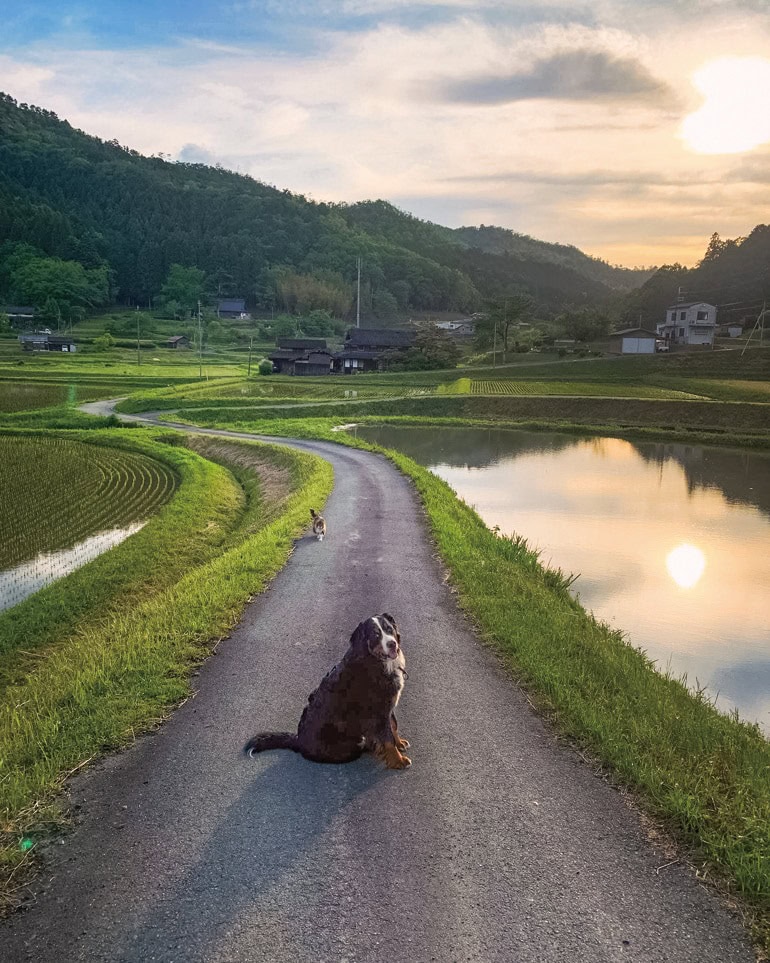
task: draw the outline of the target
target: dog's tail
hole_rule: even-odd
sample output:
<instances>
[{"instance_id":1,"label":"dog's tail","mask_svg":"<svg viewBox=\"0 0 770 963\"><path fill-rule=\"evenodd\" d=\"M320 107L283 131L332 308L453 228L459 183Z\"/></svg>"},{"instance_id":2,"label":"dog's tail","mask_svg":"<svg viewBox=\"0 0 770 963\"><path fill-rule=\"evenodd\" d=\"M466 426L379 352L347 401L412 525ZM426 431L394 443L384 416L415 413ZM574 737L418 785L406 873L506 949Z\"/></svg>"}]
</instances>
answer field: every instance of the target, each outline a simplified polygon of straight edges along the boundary
<instances>
[{"instance_id":1,"label":"dog's tail","mask_svg":"<svg viewBox=\"0 0 770 963\"><path fill-rule=\"evenodd\" d=\"M317 512L313 509L311 507L310 512L311 518L315 519L316 518L318 517Z\"/></svg>"},{"instance_id":2,"label":"dog's tail","mask_svg":"<svg viewBox=\"0 0 770 963\"><path fill-rule=\"evenodd\" d=\"M244 747L244 752L251 757L260 752L268 750L279 749L289 749L296 752L300 752L298 739L296 735L286 732L264 732L256 735L249 740Z\"/></svg>"}]
</instances>

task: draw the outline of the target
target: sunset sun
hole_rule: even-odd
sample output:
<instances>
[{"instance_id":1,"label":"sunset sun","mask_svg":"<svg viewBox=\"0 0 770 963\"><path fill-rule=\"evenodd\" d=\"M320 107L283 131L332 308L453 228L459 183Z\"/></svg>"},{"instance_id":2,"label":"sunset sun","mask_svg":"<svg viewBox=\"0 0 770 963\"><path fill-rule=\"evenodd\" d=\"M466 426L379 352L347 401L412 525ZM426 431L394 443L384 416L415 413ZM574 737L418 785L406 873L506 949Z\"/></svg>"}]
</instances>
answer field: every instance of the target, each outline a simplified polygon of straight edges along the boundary
<instances>
[{"instance_id":1,"label":"sunset sun","mask_svg":"<svg viewBox=\"0 0 770 963\"><path fill-rule=\"evenodd\" d=\"M730 154L743 152L770 141L770 113L767 106L770 99L770 60L759 57L724 57L707 63L693 75L693 82L705 99L700 108L686 117L682 126L682 136L691 149L701 154Z\"/></svg>"}]
</instances>

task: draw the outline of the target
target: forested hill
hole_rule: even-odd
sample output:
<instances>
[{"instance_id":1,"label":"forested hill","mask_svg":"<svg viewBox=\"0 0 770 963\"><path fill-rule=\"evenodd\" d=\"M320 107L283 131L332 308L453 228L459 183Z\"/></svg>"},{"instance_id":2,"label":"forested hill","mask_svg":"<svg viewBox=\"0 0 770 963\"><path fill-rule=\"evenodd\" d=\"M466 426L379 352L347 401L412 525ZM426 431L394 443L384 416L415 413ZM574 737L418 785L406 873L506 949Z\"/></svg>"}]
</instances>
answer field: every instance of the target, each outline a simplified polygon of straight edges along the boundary
<instances>
[{"instance_id":1,"label":"forested hill","mask_svg":"<svg viewBox=\"0 0 770 963\"><path fill-rule=\"evenodd\" d=\"M689 269L677 264L663 266L639 288L628 295L625 301L624 320L629 323L651 323L664 318L666 308L680 300L687 302L703 301L718 306L718 323L741 322L751 327L766 304L770 308L770 225L759 224L745 237L724 240L716 233L712 235L703 258L696 267Z\"/></svg>"},{"instance_id":2,"label":"forested hill","mask_svg":"<svg viewBox=\"0 0 770 963\"><path fill-rule=\"evenodd\" d=\"M252 306L274 303L280 276L288 274L347 292L355 279L357 256L362 258L364 307L383 318L410 310L474 310L486 299L524 290L532 294L543 312L607 300L616 290L636 286L649 275L612 268L569 247L544 243L500 229L449 229L417 219L382 201L345 205L316 203L224 169L143 156L115 142L104 142L73 128L50 111L22 104L0 94L0 243L0 297L11 298L2 262L21 242L49 257L78 262L89 270L108 268L111 299L145 304L159 293L172 263L199 267L213 293L245 297ZM489 231L499 231L506 243L489 244Z\"/></svg>"}]
</instances>

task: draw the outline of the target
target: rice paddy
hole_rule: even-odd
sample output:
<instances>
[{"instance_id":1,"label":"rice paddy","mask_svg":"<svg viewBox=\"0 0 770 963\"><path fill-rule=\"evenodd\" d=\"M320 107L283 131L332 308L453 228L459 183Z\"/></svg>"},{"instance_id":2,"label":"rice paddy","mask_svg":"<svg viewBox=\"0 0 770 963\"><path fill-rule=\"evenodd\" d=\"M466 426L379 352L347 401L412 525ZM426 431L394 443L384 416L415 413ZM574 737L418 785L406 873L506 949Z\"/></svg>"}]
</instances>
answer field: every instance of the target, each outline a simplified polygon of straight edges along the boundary
<instances>
[{"instance_id":1,"label":"rice paddy","mask_svg":"<svg viewBox=\"0 0 770 963\"><path fill-rule=\"evenodd\" d=\"M65 404L74 404L107 396L104 389L73 384L0 381L0 412L8 413L41 409Z\"/></svg>"},{"instance_id":2,"label":"rice paddy","mask_svg":"<svg viewBox=\"0 0 770 963\"><path fill-rule=\"evenodd\" d=\"M43 437L0 435L0 489L2 504L0 515L0 572L39 557L41 569L50 568L49 553L74 547L97 533L113 529L123 529L151 515L170 497L176 486L176 476L169 466L139 453L51 436ZM35 575L24 568L19 576L22 581Z\"/></svg>"},{"instance_id":3,"label":"rice paddy","mask_svg":"<svg viewBox=\"0 0 770 963\"><path fill-rule=\"evenodd\" d=\"M650 385L555 381L501 380L471 381L470 392L475 395L510 395L514 396L555 395L562 395L586 397L627 397L643 399L693 399L701 396L678 389Z\"/></svg>"}]
</instances>

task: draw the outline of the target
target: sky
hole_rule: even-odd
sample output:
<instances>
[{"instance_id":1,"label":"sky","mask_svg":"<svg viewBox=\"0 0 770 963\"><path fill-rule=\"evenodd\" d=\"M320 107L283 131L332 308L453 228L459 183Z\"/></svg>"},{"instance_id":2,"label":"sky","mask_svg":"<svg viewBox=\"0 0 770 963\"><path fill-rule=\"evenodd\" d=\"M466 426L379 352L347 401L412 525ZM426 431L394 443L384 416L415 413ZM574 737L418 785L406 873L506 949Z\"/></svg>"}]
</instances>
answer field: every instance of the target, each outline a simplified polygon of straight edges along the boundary
<instances>
[{"instance_id":1,"label":"sky","mask_svg":"<svg viewBox=\"0 0 770 963\"><path fill-rule=\"evenodd\" d=\"M88 133L173 160L217 164L318 201L386 200L418 217L451 227L493 224L548 241L572 244L611 263L632 266L698 262L715 230L723 237L741 237L770 216L770 0L336 0L3 0L0 91L50 110Z\"/></svg>"}]
</instances>

